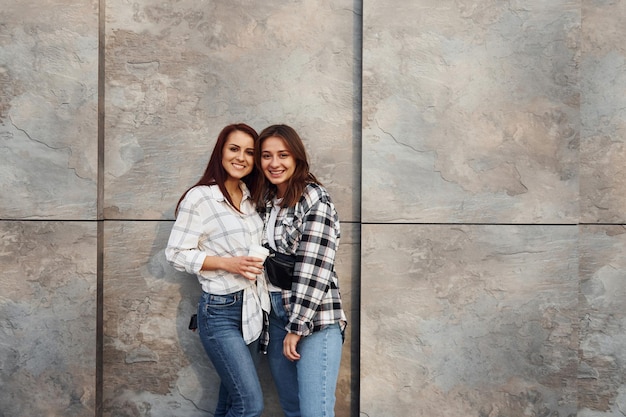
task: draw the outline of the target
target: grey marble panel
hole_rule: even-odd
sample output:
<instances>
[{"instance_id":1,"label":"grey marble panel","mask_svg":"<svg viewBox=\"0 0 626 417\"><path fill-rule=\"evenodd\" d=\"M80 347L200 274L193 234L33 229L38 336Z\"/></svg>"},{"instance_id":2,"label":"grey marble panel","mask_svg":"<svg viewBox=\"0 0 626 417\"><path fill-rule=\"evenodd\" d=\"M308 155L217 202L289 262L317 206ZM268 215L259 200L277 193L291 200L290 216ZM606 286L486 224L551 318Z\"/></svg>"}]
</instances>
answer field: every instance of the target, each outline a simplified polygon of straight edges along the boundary
<instances>
[{"instance_id":1,"label":"grey marble panel","mask_svg":"<svg viewBox=\"0 0 626 417\"><path fill-rule=\"evenodd\" d=\"M62 0L52 2L28 0L3 2L0 11L0 190L0 217L6 219L94 219L96 215L97 150L98 30L98 2L94 0L81 2Z\"/></svg>"},{"instance_id":2,"label":"grey marble panel","mask_svg":"<svg viewBox=\"0 0 626 417\"><path fill-rule=\"evenodd\" d=\"M353 101L356 94L353 76L356 71L353 33L358 22L351 0L327 0L315 2L276 0L256 3L247 1L209 2L186 1L171 3L153 0L136 1L131 6L124 0L106 1L107 28L106 32L105 177L105 217L115 219L173 219L174 205L181 193L201 176L218 133L227 123L246 122L259 131L270 124L289 123L303 136L310 154L313 170L328 187L335 197L338 209L346 221L358 217L359 180L354 163L356 138L360 137L360 126L355 126Z\"/></svg>"},{"instance_id":3,"label":"grey marble panel","mask_svg":"<svg viewBox=\"0 0 626 417\"><path fill-rule=\"evenodd\" d=\"M616 1L587 0L583 2L583 34L581 48L581 120L582 124L580 196L582 221L588 223L626 223L626 147L625 143L626 131L626 73L624 69L626 62L626 33L622 30L623 22L626 17L626 2Z\"/></svg>"},{"instance_id":4,"label":"grey marble panel","mask_svg":"<svg viewBox=\"0 0 626 417\"><path fill-rule=\"evenodd\" d=\"M579 94L577 71L581 9L579 1L565 0L542 2L457 1L453 2L401 0L392 2L365 2L363 16L363 221L380 222L577 223L578 217Z\"/></svg>"},{"instance_id":5,"label":"grey marble panel","mask_svg":"<svg viewBox=\"0 0 626 417\"><path fill-rule=\"evenodd\" d=\"M376 417L403 416L571 416L576 414L577 405L578 327L578 226L504 226L364 225L362 232L361 367L360 409L363 416Z\"/></svg>"},{"instance_id":6,"label":"grey marble panel","mask_svg":"<svg viewBox=\"0 0 626 417\"><path fill-rule=\"evenodd\" d=\"M581 289L581 300L579 314L581 326L580 334L579 401L579 417L621 416L626 409L626 381L623 377L626 373L626 314L624 310L624 300L626 300L626 227L622 226L581 226L581 263L580 267Z\"/></svg>"},{"instance_id":7,"label":"grey marble panel","mask_svg":"<svg viewBox=\"0 0 626 417\"><path fill-rule=\"evenodd\" d=\"M0 415L8 417L43 416L93 417L95 412L96 388L96 266L97 258L96 227L95 223L69 222L38 222L0 221L0 262L2 266L0 280Z\"/></svg>"},{"instance_id":8,"label":"grey marble panel","mask_svg":"<svg viewBox=\"0 0 626 417\"><path fill-rule=\"evenodd\" d=\"M213 412L217 399L219 379L205 353L196 333L187 330L190 315L195 311L200 290L196 277L176 271L165 260L163 252L173 222L110 221L105 224L104 281L104 416L136 415L201 417ZM337 394L337 416L349 417L356 408L355 400L358 383L358 369L354 370L353 344L358 342L358 328L352 321L358 284L354 274L358 264L358 230L348 223L344 228L338 263L338 270L347 313L351 322L347 335ZM266 398L264 416L280 416L280 408L265 358L261 359L260 371Z\"/></svg>"},{"instance_id":9,"label":"grey marble panel","mask_svg":"<svg viewBox=\"0 0 626 417\"><path fill-rule=\"evenodd\" d=\"M359 404L358 403L360 378L359 369L360 324L360 293L361 289L360 268L360 252L361 228L360 224L341 223L341 230L342 235L337 258L336 268L339 280L343 306L348 319L348 325L346 329L338 385L336 393L337 399L335 411L337 417L348 417L358 415Z\"/></svg>"}]
</instances>

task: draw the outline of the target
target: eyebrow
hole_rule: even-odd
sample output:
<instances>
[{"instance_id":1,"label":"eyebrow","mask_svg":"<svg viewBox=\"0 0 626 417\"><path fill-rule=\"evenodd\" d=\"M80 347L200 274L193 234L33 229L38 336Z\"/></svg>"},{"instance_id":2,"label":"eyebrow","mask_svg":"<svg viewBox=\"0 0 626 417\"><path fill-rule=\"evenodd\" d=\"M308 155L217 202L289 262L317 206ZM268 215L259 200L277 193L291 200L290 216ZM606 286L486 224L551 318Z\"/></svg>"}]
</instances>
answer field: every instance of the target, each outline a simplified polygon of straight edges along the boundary
<instances>
[{"instance_id":1,"label":"eyebrow","mask_svg":"<svg viewBox=\"0 0 626 417\"><path fill-rule=\"evenodd\" d=\"M238 144L233 142L229 142L225 145L228 146L234 146L240 148L242 147ZM254 150L254 148L253 146L251 147L243 148L245 149Z\"/></svg>"}]
</instances>

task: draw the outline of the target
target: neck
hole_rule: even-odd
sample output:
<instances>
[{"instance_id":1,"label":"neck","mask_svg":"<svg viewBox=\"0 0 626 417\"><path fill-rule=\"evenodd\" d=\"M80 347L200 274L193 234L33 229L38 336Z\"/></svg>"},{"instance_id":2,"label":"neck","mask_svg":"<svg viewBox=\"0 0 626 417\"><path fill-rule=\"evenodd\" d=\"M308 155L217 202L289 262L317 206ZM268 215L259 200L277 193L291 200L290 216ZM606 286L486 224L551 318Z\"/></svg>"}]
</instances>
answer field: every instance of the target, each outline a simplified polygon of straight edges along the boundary
<instances>
[{"instance_id":1,"label":"neck","mask_svg":"<svg viewBox=\"0 0 626 417\"><path fill-rule=\"evenodd\" d=\"M276 197L279 198L283 198L286 192L286 187L283 187L277 186L277 190Z\"/></svg>"},{"instance_id":2,"label":"neck","mask_svg":"<svg viewBox=\"0 0 626 417\"><path fill-rule=\"evenodd\" d=\"M232 179L234 180L229 180L225 181L224 185L228 193L232 196L242 193L239 184L239 180L236 180Z\"/></svg>"}]
</instances>

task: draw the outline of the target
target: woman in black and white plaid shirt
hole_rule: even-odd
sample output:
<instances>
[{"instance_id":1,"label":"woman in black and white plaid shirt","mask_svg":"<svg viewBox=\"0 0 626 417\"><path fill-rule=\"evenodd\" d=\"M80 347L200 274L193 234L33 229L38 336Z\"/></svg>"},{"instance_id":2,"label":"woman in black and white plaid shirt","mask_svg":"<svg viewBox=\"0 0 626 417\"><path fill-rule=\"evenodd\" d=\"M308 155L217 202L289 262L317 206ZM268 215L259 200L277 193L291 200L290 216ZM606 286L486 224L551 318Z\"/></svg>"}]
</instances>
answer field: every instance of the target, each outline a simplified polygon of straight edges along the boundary
<instances>
[{"instance_id":1,"label":"woman in black and white plaid shirt","mask_svg":"<svg viewBox=\"0 0 626 417\"><path fill-rule=\"evenodd\" d=\"M265 231L262 241L278 252L296 257L291 289L281 289L268 282L272 307L270 315L268 359L285 417L309 417L334 416L335 392L339 369L344 332L347 322L343 309L335 267L335 259L340 237L340 222L330 195L310 171L304 144L293 128L285 125L272 125L261 132L255 150L255 162L264 174L254 195L258 208L264 207Z\"/></svg>"}]
</instances>

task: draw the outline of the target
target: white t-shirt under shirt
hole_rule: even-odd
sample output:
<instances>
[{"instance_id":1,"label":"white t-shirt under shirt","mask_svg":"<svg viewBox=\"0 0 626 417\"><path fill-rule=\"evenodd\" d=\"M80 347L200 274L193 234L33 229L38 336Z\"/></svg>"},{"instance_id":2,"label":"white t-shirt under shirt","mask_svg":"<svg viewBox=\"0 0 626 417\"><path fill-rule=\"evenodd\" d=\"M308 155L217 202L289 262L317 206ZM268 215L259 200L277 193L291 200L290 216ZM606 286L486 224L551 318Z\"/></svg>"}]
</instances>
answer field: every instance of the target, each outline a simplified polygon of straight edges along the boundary
<instances>
[{"instance_id":1,"label":"white t-shirt under shirt","mask_svg":"<svg viewBox=\"0 0 626 417\"><path fill-rule=\"evenodd\" d=\"M269 246L275 251L277 250L274 239L275 225L278 213L281 209L280 205L282 201L282 198L278 199L273 199L273 205L272 210L270 214L266 228L266 236ZM268 280L267 281L268 288L270 292L279 292L283 290L281 288L274 285Z\"/></svg>"}]
</instances>

